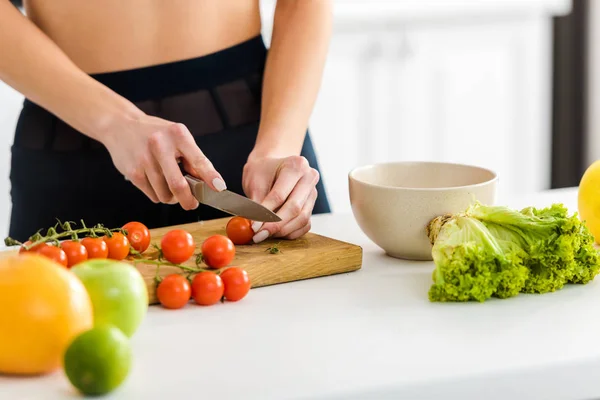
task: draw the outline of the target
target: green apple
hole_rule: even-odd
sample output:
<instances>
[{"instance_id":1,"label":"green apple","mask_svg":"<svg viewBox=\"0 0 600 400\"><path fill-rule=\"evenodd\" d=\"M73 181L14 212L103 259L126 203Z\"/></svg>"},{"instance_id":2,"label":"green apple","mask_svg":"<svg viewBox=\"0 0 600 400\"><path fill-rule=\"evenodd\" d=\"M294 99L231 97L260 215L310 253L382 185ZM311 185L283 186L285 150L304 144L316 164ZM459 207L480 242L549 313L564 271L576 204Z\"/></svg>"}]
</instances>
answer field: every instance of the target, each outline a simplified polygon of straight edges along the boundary
<instances>
[{"instance_id":1,"label":"green apple","mask_svg":"<svg viewBox=\"0 0 600 400\"><path fill-rule=\"evenodd\" d=\"M128 337L132 337L146 315L148 308L148 294L146 285L143 278L137 269L128 263L107 259L91 259L72 267L71 271L77 275L86 288L92 302L95 326L111 324L117 327Z\"/></svg>"}]
</instances>

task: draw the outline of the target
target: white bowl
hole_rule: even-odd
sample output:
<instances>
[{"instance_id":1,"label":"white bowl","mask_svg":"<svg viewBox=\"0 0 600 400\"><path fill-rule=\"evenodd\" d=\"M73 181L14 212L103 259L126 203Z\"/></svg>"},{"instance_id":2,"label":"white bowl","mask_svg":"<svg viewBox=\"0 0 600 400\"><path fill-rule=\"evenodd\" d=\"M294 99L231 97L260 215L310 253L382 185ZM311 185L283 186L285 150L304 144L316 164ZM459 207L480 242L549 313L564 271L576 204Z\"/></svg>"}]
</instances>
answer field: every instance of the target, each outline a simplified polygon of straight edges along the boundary
<instances>
[{"instance_id":1,"label":"white bowl","mask_svg":"<svg viewBox=\"0 0 600 400\"><path fill-rule=\"evenodd\" d=\"M349 194L353 214L359 226L366 236L392 257L415 260L432 260L430 243L426 233L426 226L431 219L440 215L464 211L476 201L491 205L495 202L498 178L496 173L488 169L467 165L437 162L397 162L370 165L357 168L349 172Z\"/></svg>"}]
</instances>

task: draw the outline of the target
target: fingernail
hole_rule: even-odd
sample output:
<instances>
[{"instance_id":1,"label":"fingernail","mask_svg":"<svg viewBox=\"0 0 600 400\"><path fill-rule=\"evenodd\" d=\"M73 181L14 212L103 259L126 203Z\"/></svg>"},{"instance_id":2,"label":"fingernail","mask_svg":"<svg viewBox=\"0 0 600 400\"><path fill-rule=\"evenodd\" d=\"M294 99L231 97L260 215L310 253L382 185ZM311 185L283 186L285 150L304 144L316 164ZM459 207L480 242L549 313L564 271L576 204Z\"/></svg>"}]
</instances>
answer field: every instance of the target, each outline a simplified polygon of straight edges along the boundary
<instances>
[{"instance_id":1,"label":"fingernail","mask_svg":"<svg viewBox=\"0 0 600 400\"><path fill-rule=\"evenodd\" d=\"M196 202L194 206L193 207L194 210L198 208L200 204L198 203L200 202Z\"/></svg>"},{"instance_id":2,"label":"fingernail","mask_svg":"<svg viewBox=\"0 0 600 400\"><path fill-rule=\"evenodd\" d=\"M259 243L263 241L269 236L269 232L266 230L264 230L254 235L253 239L254 243Z\"/></svg>"},{"instance_id":3,"label":"fingernail","mask_svg":"<svg viewBox=\"0 0 600 400\"><path fill-rule=\"evenodd\" d=\"M258 232L261 227L262 227L263 223L259 221L254 221L256 222L253 222L251 227L252 227L253 232Z\"/></svg>"},{"instance_id":4,"label":"fingernail","mask_svg":"<svg viewBox=\"0 0 600 400\"><path fill-rule=\"evenodd\" d=\"M216 191L222 191L226 189L227 188L225 183L222 179L218 178L214 178L212 182L213 186L218 190Z\"/></svg>"}]
</instances>

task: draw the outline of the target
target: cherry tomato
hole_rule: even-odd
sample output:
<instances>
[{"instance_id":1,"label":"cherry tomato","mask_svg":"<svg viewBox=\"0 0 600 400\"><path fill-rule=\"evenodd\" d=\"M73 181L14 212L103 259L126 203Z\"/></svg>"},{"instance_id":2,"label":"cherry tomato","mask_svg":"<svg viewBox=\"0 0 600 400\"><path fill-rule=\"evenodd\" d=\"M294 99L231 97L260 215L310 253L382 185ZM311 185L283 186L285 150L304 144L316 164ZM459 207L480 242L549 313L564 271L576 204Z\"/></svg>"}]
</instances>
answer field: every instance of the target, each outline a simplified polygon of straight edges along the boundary
<instances>
[{"instance_id":1,"label":"cherry tomato","mask_svg":"<svg viewBox=\"0 0 600 400\"><path fill-rule=\"evenodd\" d=\"M246 271L238 267L229 267L220 274L225 287L224 293L224 297L229 301L235 302L245 297L251 288L251 283L248 275Z\"/></svg>"},{"instance_id":2,"label":"cherry tomato","mask_svg":"<svg viewBox=\"0 0 600 400\"><path fill-rule=\"evenodd\" d=\"M103 258L108 258L108 247L106 242L101 238L87 237L81 240L81 244L86 248L88 255L88 259Z\"/></svg>"},{"instance_id":3,"label":"cherry tomato","mask_svg":"<svg viewBox=\"0 0 600 400\"><path fill-rule=\"evenodd\" d=\"M178 309L184 307L189 301L191 297L191 288L190 284L186 278L178 274L170 274L161 281L157 288L156 294L159 301L165 308L172 309Z\"/></svg>"},{"instance_id":4,"label":"cherry tomato","mask_svg":"<svg viewBox=\"0 0 600 400\"><path fill-rule=\"evenodd\" d=\"M202 250L202 255L207 266L211 268L220 268L228 265L234 259L235 253L235 247L232 241L228 237L221 235L213 235L205 240L202 245L201 252Z\"/></svg>"},{"instance_id":5,"label":"cherry tomato","mask_svg":"<svg viewBox=\"0 0 600 400\"><path fill-rule=\"evenodd\" d=\"M226 227L226 231L227 235L232 242L237 245L243 245L247 244L251 242L254 234L250 220L245 218L236 216L230 219Z\"/></svg>"},{"instance_id":6,"label":"cherry tomato","mask_svg":"<svg viewBox=\"0 0 600 400\"><path fill-rule=\"evenodd\" d=\"M35 252L41 248L43 246L47 246L50 244L46 243L41 243L32 248L31 248L28 250L27 251L25 247L30 245L33 243L29 240L28 240L20 247L19 252L20 254L26 252Z\"/></svg>"},{"instance_id":7,"label":"cherry tomato","mask_svg":"<svg viewBox=\"0 0 600 400\"><path fill-rule=\"evenodd\" d=\"M129 253L130 245L126 236L119 232L114 232L111 237L105 236L104 239L108 247L108 258L116 260L123 260Z\"/></svg>"},{"instance_id":8,"label":"cherry tomato","mask_svg":"<svg viewBox=\"0 0 600 400\"><path fill-rule=\"evenodd\" d=\"M196 274L192 281L192 297L197 304L202 305L214 305L222 299L224 291L224 285L220 276L212 272L206 271Z\"/></svg>"},{"instance_id":9,"label":"cherry tomato","mask_svg":"<svg viewBox=\"0 0 600 400\"><path fill-rule=\"evenodd\" d=\"M125 226L121 227L127 231L127 238L132 248L141 253L142 253L150 246L151 237L149 229L143 224L139 222L133 221L123 225Z\"/></svg>"},{"instance_id":10,"label":"cherry tomato","mask_svg":"<svg viewBox=\"0 0 600 400\"><path fill-rule=\"evenodd\" d=\"M67 257L68 261L68 267L70 268L75 265L88 259L88 253L86 247L79 242L69 240L61 243L61 248L65 253Z\"/></svg>"},{"instance_id":11,"label":"cherry tomato","mask_svg":"<svg viewBox=\"0 0 600 400\"><path fill-rule=\"evenodd\" d=\"M68 266L68 261L66 253L58 247L53 245L48 245L44 246L41 246L35 253L40 254L66 267Z\"/></svg>"},{"instance_id":12,"label":"cherry tomato","mask_svg":"<svg viewBox=\"0 0 600 400\"><path fill-rule=\"evenodd\" d=\"M168 262L179 264L185 262L194 254L195 248L194 239L190 233L181 229L173 229L166 234L161 240L161 249L164 257Z\"/></svg>"}]
</instances>

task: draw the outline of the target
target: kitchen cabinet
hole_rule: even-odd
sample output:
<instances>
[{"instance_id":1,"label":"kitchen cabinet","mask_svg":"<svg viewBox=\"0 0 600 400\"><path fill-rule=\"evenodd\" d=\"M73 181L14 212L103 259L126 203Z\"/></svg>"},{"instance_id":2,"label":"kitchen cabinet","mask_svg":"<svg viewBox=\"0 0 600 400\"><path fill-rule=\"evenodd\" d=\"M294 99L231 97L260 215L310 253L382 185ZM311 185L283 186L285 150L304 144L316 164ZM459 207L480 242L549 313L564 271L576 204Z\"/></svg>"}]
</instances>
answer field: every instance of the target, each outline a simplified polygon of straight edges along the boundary
<instances>
[{"instance_id":1,"label":"kitchen cabinet","mask_svg":"<svg viewBox=\"0 0 600 400\"><path fill-rule=\"evenodd\" d=\"M379 162L422 160L435 160L474 164L494 169L500 176L500 196L529 194L548 188L550 184L551 114L551 70L552 16L567 13L571 3L564 1L446 1L357 1L335 1L333 36L321 90L310 123L322 170L334 211L348 211L350 206L347 191L347 173L355 166ZM270 34L270 14L265 13L265 33ZM267 2L266 9L271 11L273 2Z\"/></svg>"}]
</instances>

